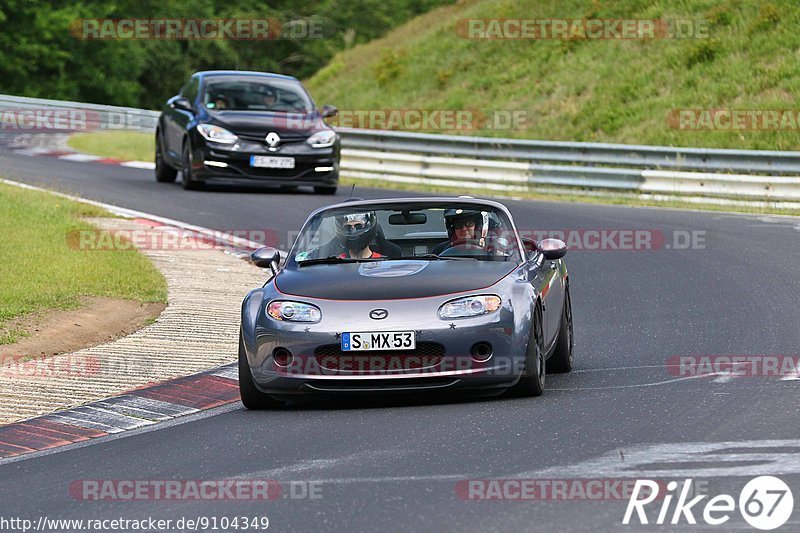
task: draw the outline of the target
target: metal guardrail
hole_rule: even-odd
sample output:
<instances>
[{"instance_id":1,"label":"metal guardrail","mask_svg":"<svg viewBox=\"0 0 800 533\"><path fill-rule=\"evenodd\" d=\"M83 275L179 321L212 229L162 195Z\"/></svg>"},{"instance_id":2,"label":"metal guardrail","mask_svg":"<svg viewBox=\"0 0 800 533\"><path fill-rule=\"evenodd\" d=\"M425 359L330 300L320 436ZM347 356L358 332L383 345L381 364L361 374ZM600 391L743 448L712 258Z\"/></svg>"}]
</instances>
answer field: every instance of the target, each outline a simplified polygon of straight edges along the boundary
<instances>
[{"instance_id":1,"label":"metal guardrail","mask_svg":"<svg viewBox=\"0 0 800 533\"><path fill-rule=\"evenodd\" d=\"M678 148L655 146L600 143L545 141L461 136L339 128L348 148L400 152L408 152L432 155L538 162L550 162L576 164L665 169L800 175L800 152L690 148Z\"/></svg>"},{"instance_id":2,"label":"metal guardrail","mask_svg":"<svg viewBox=\"0 0 800 533\"><path fill-rule=\"evenodd\" d=\"M779 201L800 200L800 152L683 148L595 143L541 141L412 133L341 128L342 142L342 174L353 178L510 191L534 190L540 185L563 186L624 191Z\"/></svg>"},{"instance_id":3,"label":"metal guardrail","mask_svg":"<svg viewBox=\"0 0 800 533\"><path fill-rule=\"evenodd\" d=\"M0 110L4 111L15 110L14 116L4 115L4 123L1 131L5 133L17 133L96 130L129 130L147 132L155 130L160 112L124 107L44 99L4 95L0 95ZM64 115L46 114L50 111L71 111L71 114ZM12 119L15 124L8 124Z\"/></svg>"},{"instance_id":4,"label":"metal guardrail","mask_svg":"<svg viewBox=\"0 0 800 533\"><path fill-rule=\"evenodd\" d=\"M800 160L800 152L660 147L656 146L544 141L337 128L342 138L341 172L344 177L477 189L512 191L534 190L542 185L700 196L715 196L777 201L800 200ZM77 110L85 115L88 122L85 129L125 129L150 132L156 127L159 112L132 108L0 95L0 109Z\"/></svg>"}]
</instances>

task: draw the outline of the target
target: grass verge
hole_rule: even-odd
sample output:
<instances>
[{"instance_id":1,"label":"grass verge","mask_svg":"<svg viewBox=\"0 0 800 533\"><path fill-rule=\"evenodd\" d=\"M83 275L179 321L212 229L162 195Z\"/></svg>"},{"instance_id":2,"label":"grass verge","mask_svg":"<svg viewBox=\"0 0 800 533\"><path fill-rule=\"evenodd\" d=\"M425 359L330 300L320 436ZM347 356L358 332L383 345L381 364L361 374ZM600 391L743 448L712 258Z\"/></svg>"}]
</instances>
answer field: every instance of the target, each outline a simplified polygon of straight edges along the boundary
<instances>
[{"instance_id":1,"label":"grass verge","mask_svg":"<svg viewBox=\"0 0 800 533\"><path fill-rule=\"evenodd\" d=\"M104 132L93 132L77 133L70 136L68 140L68 145L75 150L83 153L116 159L123 161L153 161L154 141L152 134L126 131L108 131Z\"/></svg>"},{"instance_id":2,"label":"grass verge","mask_svg":"<svg viewBox=\"0 0 800 533\"><path fill-rule=\"evenodd\" d=\"M166 302L167 294L166 282L159 272L145 256L134 250L108 252L75 250L69 246L67 236L70 231L95 229L91 225L79 219L86 216L107 216L106 212L96 207L60 198L43 192L27 190L4 184L0 184L0 258L0 344L11 344L25 333L6 326L9 321L27 314L52 309L73 309L79 306L82 296L97 296L127 299L143 302Z\"/></svg>"},{"instance_id":3,"label":"grass verge","mask_svg":"<svg viewBox=\"0 0 800 533\"><path fill-rule=\"evenodd\" d=\"M796 96L800 90L800 71L796 65L800 44L800 4L793 0L682 0L616 0L612 2L592 0L533 1L529 0L465 0L418 16L380 38L339 53L304 84L320 102L335 105L352 121L361 111L444 110L472 110L475 118L468 128L454 128L443 123L432 125L433 132L556 140L611 142L634 144L750 149L800 150L800 128L793 117L789 122L755 131L734 127L707 130L671 120L675 110L787 110L797 112ZM554 20L583 19L649 19L693 21L689 38L621 39L470 39L465 30L471 20L494 36L485 20L519 19ZM506 122L489 118L520 111L526 119ZM406 128L425 128L418 119Z\"/></svg>"}]
</instances>

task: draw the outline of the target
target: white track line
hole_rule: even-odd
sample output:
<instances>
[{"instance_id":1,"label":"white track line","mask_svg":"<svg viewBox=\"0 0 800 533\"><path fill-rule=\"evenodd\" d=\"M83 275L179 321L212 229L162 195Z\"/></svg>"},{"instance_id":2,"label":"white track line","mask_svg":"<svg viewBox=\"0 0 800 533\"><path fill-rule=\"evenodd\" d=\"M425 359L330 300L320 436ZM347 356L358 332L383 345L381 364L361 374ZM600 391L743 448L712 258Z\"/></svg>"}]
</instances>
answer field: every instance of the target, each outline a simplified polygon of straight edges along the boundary
<instances>
[{"instance_id":1,"label":"white track line","mask_svg":"<svg viewBox=\"0 0 800 533\"><path fill-rule=\"evenodd\" d=\"M51 148L37 147L31 147L33 148L16 149L13 153L18 154L30 156L34 156L47 154L55 151Z\"/></svg>"},{"instance_id":2,"label":"white track line","mask_svg":"<svg viewBox=\"0 0 800 533\"><path fill-rule=\"evenodd\" d=\"M153 162L135 161L126 161L120 163L120 166L134 168L151 170L155 169L155 165Z\"/></svg>"},{"instance_id":3,"label":"white track line","mask_svg":"<svg viewBox=\"0 0 800 533\"><path fill-rule=\"evenodd\" d=\"M600 386L594 387L570 387L548 388L548 390L571 391L597 390L620 389L637 388L657 386L689 380L720 375L717 373L710 373L708 374L696 375L684 377L680 377L673 379L663 381L637 384Z\"/></svg>"},{"instance_id":4,"label":"white track line","mask_svg":"<svg viewBox=\"0 0 800 533\"><path fill-rule=\"evenodd\" d=\"M92 155L79 153L75 153L71 154L62 155L57 157L58 159L71 161L82 162L90 162L99 160L104 158Z\"/></svg>"}]
</instances>

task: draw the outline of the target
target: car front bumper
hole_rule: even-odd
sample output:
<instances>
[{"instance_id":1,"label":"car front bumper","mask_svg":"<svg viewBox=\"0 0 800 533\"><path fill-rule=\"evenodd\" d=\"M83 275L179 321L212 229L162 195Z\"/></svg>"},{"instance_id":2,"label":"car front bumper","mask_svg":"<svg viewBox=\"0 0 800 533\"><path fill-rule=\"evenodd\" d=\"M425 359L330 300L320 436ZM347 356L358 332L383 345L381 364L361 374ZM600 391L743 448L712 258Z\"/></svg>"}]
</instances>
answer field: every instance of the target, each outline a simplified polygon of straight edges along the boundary
<instances>
[{"instance_id":1,"label":"car front bumper","mask_svg":"<svg viewBox=\"0 0 800 533\"><path fill-rule=\"evenodd\" d=\"M322 321L315 324L285 323L264 315L264 305L259 305L257 325L253 331L245 332L245 347L252 376L257 387L263 392L278 397L304 395L473 390L501 391L516 383L524 365L527 335L517 333L513 314L508 306L492 314L473 318L440 320L436 313L443 300L435 297L416 300L393 302L334 301L312 302L322 308ZM340 352L341 333L355 331L415 331L417 350ZM492 345L492 355L486 362L472 356L472 348L480 341ZM393 319L384 321L358 320L377 307L385 308ZM276 362L275 354L280 348L291 352L291 363L282 365Z\"/></svg>"},{"instance_id":2,"label":"car front bumper","mask_svg":"<svg viewBox=\"0 0 800 533\"><path fill-rule=\"evenodd\" d=\"M254 142L244 142L237 145L237 149L233 150L228 146L205 142L201 138L193 146L193 178L199 180L219 179L255 181L279 185L337 186L339 176L339 149L338 144L328 148L312 148L304 142L293 142L285 144L275 151L269 151L264 145ZM251 165L251 156L263 156L290 157L294 159L295 167L290 169L255 167Z\"/></svg>"}]
</instances>

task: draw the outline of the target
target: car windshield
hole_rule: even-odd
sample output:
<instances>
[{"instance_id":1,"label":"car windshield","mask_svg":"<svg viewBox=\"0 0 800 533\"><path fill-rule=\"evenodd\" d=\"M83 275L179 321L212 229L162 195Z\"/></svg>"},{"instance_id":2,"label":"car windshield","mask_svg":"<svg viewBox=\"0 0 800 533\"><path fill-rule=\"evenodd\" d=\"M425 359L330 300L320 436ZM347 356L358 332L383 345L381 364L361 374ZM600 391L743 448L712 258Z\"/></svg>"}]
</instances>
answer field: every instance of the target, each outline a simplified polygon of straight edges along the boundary
<instances>
[{"instance_id":1,"label":"car windshield","mask_svg":"<svg viewBox=\"0 0 800 533\"><path fill-rule=\"evenodd\" d=\"M209 109L221 111L229 110L238 111L265 111L287 113L310 113L314 107L312 102L307 94L298 82L274 78L223 78L217 79L213 77L205 82L202 100L204 106Z\"/></svg>"},{"instance_id":2,"label":"car windshield","mask_svg":"<svg viewBox=\"0 0 800 533\"><path fill-rule=\"evenodd\" d=\"M522 256L510 221L503 211L488 205L455 203L416 203L406 204L355 206L328 210L318 214L308 221L291 250L287 266L309 266L322 263L340 264L354 262L411 259L427 260L482 261L519 261Z\"/></svg>"}]
</instances>

